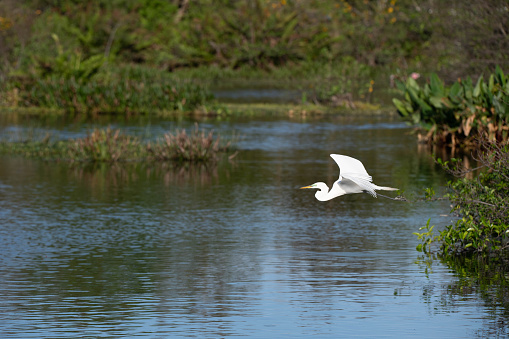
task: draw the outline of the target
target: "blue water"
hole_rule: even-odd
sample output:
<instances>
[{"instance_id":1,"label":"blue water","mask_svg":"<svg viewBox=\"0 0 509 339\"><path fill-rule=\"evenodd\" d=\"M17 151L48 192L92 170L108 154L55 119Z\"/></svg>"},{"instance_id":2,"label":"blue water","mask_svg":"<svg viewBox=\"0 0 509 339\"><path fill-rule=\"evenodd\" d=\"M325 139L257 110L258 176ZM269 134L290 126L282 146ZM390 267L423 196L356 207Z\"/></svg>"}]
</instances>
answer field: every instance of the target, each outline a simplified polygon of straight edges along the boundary
<instances>
[{"instance_id":1,"label":"blue water","mask_svg":"<svg viewBox=\"0 0 509 339\"><path fill-rule=\"evenodd\" d=\"M333 118L315 121L277 119L209 121L199 125L225 135L236 135L239 154L231 161L222 161L218 165L175 168L166 164L134 164L90 167L2 156L0 160L0 338L83 337L193 337L206 338L229 337L277 338L400 337L430 337L465 338L507 332L497 321L505 309L493 307L481 293L473 288L461 294L451 293L450 286L458 282L457 274L436 259L428 268L423 257L415 248L418 242L413 234L429 220L440 227L454 220L445 201L430 203L415 201L427 186L440 191L449 178L435 165L428 151L419 147L405 124L389 119ZM361 159L377 184L401 188L411 203L374 198L366 194L345 196L323 203L316 200L312 191L297 189L317 181L334 182L339 172L329 153L346 154ZM171 128L192 128L193 121L159 121L140 121L108 122L112 127L152 139ZM49 131L56 136L81 136L98 123L60 124L3 124L0 132Z\"/></svg>"}]
</instances>

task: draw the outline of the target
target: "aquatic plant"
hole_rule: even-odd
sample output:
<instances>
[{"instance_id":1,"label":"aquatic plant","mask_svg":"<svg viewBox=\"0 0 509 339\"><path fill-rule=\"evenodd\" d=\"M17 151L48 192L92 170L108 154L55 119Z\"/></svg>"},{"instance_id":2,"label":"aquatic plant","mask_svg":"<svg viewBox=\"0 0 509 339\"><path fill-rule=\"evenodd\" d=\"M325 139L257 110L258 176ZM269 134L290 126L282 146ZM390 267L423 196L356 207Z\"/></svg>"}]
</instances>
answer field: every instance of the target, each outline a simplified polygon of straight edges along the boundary
<instances>
[{"instance_id":1,"label":"aquatic plant","mask_svg":"<svg viewBox=\"0 0 509 339\"><path fill-rule=\"evenodd\" d=\"M29 158L52 159L59 159L67 150L67 146L65 141L61 141L51 142L49 136L39 141L29 139L18 141L0 141L0 154L19 155Z\"/></svg>"},{"instance_id":2,"label":"aquatic plant","mask_svg":"<svg viewBox=\"0 0 509 339\"><path fill-rule=\"evenodd\" d=\"M230 142L226 142L225 144L221 144L220 137L214 137L213 131L206 132L205 130L199 128L197 123L189 135L184 129L178 130L174 133L168 132L153 145L150 144L147 146L151 156L158 160L171 160L181 162L203 162L212 160L216 160L217 154L227 150L230 146Z\"/></svg>"},{"instance_id":3,"label":"aquatic plant","mask_svg":"<svg viewBox=\"0 0 509 339\"><path fill-rule=\"evenodd\" d=\"M486 133L490 139L507 140L509 135L509 81L501 68L497 66L495 71L486 82L481 75L475 85L469 77L465 80L460 79L454 83L450 87L446 87L436 74L431 74L429 81L421 87L414 78L410 77L404 82L396 81L397 85L404 96L404 100L393 99L393 103L402 117L420 127L420 140L429 143L457 145L472 145L475 137L480 133Z\"/></svg>"},{"instance_id":4,"label":"aquatic plant","mask_svg":"<svg viewBox=\"0 0 509 339\"><path fill-rule=\"evenodd\" d=\"M451 202L453 207L452 211L460 216L455 224L449 225L436 236L433 231L433 227L428 224L420 230L427 230L421 233L415 232L421 242L417 249L430 252L430 246L434 243L440 244L440 252L444 254L459 254L468 252L485 253L491 253L508 252L509 248L509 143L505 142L490 141L485 134L476 139L478 149L476 158L480 163L483 170L475 179L467 179L463 177L469 170L462 169L459 161L444 162L439 159L437 161L450 173L461 177L449 183L450 193L446 196Z\"/></svg>"},{"instance_id":5,"label":"aquatic plant","mask_svg":"<svg viewBox=\"0 0 509 339\"><path fill-rule=\"evenodd\" d=\"M0 142L0 153L6 154L21 155L26 157L52 160L76 162L98 162L155 161L162 162L169 161L177 163L184 162L208 162L217 160L220 154L229 151L231 147L231 141L222 142L220 136L215 136L212 130L207 132L196 125L189 135L184 129L166 133L163 137L152 143L145 143L137 137L124 134L119 129L115 130L110 128L102 129L95 129L88 133L86 137L74 139L51 141L49 135L40 141L28 139L16 142L8 141Z\"/></svg>"},{"instance_id":6,"label":"aquatic plant","mask_svg":"<svg viewBox=\"0 0 509 339\"><path fill-rule=\"evenodd\" d=\"M67 149L68 157L71 161L110 162L134 160L142 156L142 149L138 139L128 135L122 134L120 130L113 130L109 127L106 129L95 129L90 133L86 137L68 141L68 145Z\"/></svg>"}]
</instances>

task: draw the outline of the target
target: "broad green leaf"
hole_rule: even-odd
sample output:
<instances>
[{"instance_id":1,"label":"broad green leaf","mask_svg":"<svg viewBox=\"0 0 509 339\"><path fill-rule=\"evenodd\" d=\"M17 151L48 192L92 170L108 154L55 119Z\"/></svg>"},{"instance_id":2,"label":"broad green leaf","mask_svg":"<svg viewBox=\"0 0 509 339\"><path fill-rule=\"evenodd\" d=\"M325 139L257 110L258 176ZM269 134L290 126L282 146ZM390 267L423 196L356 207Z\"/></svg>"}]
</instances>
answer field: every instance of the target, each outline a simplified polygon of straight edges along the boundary
<instances>
[{"instance_id":1,"label":"broad green leaf","mask_svg":"<svg viewBox=\"0 0 509 339\"><path fill-rule=\"evenodd\" d=\"M408 89L412 89L418 91L420 90L420 86L418 84L413 78L409 77L407 80L407 85Z\"/></svg>"},{"instance_id":2,"label":"broad green leaf","mask_svg":"<svg viewBox=\"0 0 509 339\"><path fill-rule=\"evenodd\" d=\"M429 99L430 103L436 108L440 108L439 109L444 107L442 100L442 98L440 97L435 96L431 96Z\"/></svg>"},{"instance_id":3,"label":"broad green leaf","mask_svg":"<svg viewBox=\"0 0 509 339\"><path fill-rule=\"evenodd\" d=\"M501 68L497 65L495 70L495 74L497 78L498 81L502 87L504 87L506 83L506 78Z\"/></svg>"},{"instance_id":4,"label":"broad green leaf","mask_svg":"<svg viewBox=\"0 0 509 339\"><path fill-rule=\"evenodd\" d=\"M399 99L393 98L393 102L396 107L398 111L403 117L407 117L409 115L409 111L407 109L405 104L401 101Z\"/></svg>"},{"instance_id":5,"label":"broad green leaf","mask_svg":"<svg viewBox=\"0 0 509 339\"><path fill-rule=\"evenodd\" d=\"M480 96L482 89L483 82L483 78L484 77L480 76L473 91L473 96L474 98L478 98Z\"/></svg>"},{"instance_id":6,"label":"broad green leaf","mask_svg":"<svg viewBox=\"0 0 509 339\"><path fill-rule=\"evenodd\" d=\"M459 82L456 82L450 87L449 92L449 97L451 98L455 98L461 95L463 89Z\"/></svg>"},{"instance_id":7,"label":"broad green leaf","mask_svg":"<svg viewBox=\"0 0 509 339\"><path fill-rule=\"evenodd\" d=\"M443 96L444 94L444 86L442 82L436 73L432 73L430 77L430 85L431 95L436 96Z\"/></svg>"},{"instance_id":8,"label":"broad green leaf","mask_svg":"<svg viewBox=\"0 0 509 339\"><path fill-rule=\"evenodd\" d=\"M417 93L414 89L410 88L408 88L408 92L412 100L413 101L418 104L422 111L431 111L432 109L424 100L420 99Z\"/></svg>"}]
</instances>

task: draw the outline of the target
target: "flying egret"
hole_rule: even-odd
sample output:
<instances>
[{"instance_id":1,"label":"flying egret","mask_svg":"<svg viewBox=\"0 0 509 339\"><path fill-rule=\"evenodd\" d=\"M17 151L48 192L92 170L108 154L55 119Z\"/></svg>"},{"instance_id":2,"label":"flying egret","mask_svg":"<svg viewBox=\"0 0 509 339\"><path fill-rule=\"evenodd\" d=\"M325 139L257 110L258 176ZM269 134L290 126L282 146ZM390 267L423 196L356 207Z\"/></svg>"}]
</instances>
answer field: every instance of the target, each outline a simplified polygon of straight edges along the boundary
<instances>
[{"instance_id":1,"label":"flying egret","mask_svg":"<svg viewBox=\"0 0 509 339\"><path fill-rule=\"evenodd\" d=\"M327 201L342 195L356 193L368 193L376 198L377 194L374 190L382 190L395 191L399 189L395 188L378 186L372 183L372 178L367 172L362 163L358 160L348 156L336 154L329 154L331 156L340 168L340 172L339 179L333 184L331 190L324 182L318 182L308 186L300 187L303 189L313 188L318 189L315 195L316 199L320 201ZM392 198L379 194L381 196L395 200L400 200Z\"/></svg>"}]
</instances>

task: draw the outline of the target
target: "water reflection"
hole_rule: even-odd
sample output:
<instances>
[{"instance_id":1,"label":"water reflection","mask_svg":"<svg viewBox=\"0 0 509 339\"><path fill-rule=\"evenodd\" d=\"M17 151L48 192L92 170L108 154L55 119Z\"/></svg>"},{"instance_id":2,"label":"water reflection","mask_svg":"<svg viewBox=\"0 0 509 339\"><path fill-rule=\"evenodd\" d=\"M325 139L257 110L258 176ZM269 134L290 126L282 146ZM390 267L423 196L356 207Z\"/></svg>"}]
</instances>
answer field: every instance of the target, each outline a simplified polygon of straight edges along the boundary
<instances>
[{"instance_id":1,"label":"water reflection","mask_svg":"<svg viewBox=\"0 0 509 339\"><path fill-rule=\"evenodd\" d=\"M71 172L76 178L90 187L104 186L105 182L114 187L118 187L130 184L140 180L155 179L162 179L163 186L185 185L190 182L192 182L199 186L204 186L213 184L219 178L218 165L223 173L227 177L231 168L235 163L230 160L227 164L224 158L220 166L217 162L209 163L189 163L175 164L167 162L141 163L112 163L74 164L69 168Z\"/></svg>"},{"instance_id":2,"label":"water reflection","mask_svg":"<svg viewBox=\"0 0 509 339\"><path fill-rule=\"evenodd\" d=\"M450 269L455 275L441 288L433 288L433 285L423 288L423 299L433 305L431 312L435 314L457 312L462 308L472 303L477 303L479 308L486 308L487 317L482 317L478 314L472 318L482 320L482 328L473 332L473 336L485 338L506 337L509 333L509 325L506 321L509 317L509 284L508 280L509 262L506 257L468 256L457 257L449 256L436 257L436 255L420 256L416 263L424 270L425 274L432 280L434 273L433 269L440 263ZM433 303L432 300L437 297L439 301Z\"/></svg>"}]
</instances>

